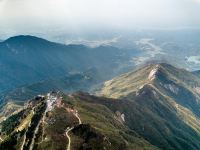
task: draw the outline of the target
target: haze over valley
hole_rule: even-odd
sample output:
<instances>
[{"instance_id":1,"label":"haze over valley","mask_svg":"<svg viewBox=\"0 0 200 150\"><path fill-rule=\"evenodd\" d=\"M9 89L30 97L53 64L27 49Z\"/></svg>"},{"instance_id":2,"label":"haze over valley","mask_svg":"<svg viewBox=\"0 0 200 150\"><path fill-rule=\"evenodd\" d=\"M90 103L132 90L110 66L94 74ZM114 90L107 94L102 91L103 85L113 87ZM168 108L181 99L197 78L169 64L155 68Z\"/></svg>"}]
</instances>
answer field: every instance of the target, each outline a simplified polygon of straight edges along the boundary
<instances>
[{"instance_id":1,"label":"haze over valley","mask_svg":"<svg viewBox=\"0 0 200 150\"><path fill-rule=\"evenodd\" d=\"M199 19L200 7L200 0L194 0L107 0L98 1L94 0L61 0L57 1L51 0L0 0L0 137L0 150L126 150L200 150L200 23Z\"/></svg>"}]
</instances>

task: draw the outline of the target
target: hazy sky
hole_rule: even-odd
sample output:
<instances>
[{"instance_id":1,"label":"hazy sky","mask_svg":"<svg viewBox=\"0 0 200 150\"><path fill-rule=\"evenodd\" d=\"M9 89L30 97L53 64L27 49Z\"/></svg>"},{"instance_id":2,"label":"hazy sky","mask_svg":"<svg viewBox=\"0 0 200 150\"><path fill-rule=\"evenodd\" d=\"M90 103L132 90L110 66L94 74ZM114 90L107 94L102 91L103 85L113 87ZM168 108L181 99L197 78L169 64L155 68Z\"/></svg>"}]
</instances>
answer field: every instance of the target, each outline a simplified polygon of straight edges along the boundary
<instances>
[{"instance_id":1,"label":"hazy sky","mask_svg":"<svg viewBox=\"0 0 200 150\"><path fill-rule=\"evenodd\" d=\"M98 28L108 28L123 29L146 28L165 28L194 27L200 27L200 0L0 0L0 33L3 34L7 32L13 33L24 32L37 32L63 30L75 31L79 31Z\"/></svg>"}]
</instances>

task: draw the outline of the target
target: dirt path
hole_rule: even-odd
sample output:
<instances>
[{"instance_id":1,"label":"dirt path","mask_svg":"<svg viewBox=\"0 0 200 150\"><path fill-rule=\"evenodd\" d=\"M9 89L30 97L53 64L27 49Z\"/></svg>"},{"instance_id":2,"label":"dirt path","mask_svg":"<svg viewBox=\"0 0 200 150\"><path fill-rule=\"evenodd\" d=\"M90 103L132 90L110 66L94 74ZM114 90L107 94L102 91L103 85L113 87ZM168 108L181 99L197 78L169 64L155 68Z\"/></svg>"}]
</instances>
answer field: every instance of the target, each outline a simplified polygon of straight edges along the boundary
<instances>
[{"instance_id":1,"label":"dirt path","mask_svg":"<svg viewBox=\"0 0 200 150\"><path fill-rule=\"evenodd\" d=\"M73 130L74 127L67 129L66 134L66 135L68 139L68 143L67 150L70 150L71 143L71 139L69 135L69 133L72 129Z\"/></svg>"},{"instance_id":2,"label":"dirt path","mask_svg":"<svg viewBox=\"0 0 200 150\"><path fill-rule=\"evenodd\" d=\"M75 128L73 127L69 128L69 126L66 132L66 135L68 139L68 143L67 150L70 150L71 148L71 139L69 135L69 132ZM78 112L76 109L75 112L73 114L78 120L79 121L79 125L83 123L82 122L78 114Z\"/></svg>"},{"instance_id":3,"label":"dirt path","mask_svg":"<svg viewBox=\"0 0 200 150\"><path fill-rule=\"evenodd\" d=\"M22 144L20 150L23 150L24 148L24 146L26 141L26 137L27 129L24 134L24 136ZM31 123L30 121L29 125L29 127Z\"/></svg>"},{"instance_id":4,"label":"dirt path","mask_svg":"<svg viewBox=\"0 0 200 150\"><path fill-rule=\"evenodd\" d=\"M78 120L80 125L81 123L82 125L82 122L79 116L77 110L74 114L74 115Z\"/></svg>"},{"instance_id":5,"label":"dirt path","mask_svg":"<svg viewBox=\"0 0 200 150\"><path fill-rule=\"evenodd\" d=\"M26 135L27 129L26 132L25 132L22 144L20 150L23 150L25 143L26 139Z\"/></svg>"},{"instance_id":6,"label":"dirt path","mask_svg":"<svg viewBox=\"0 0 200 150\"><path fill-rule=\"evenodd\" d=\"M35 129L31 143L29 150L32 150L34 146L36 135L37 134L39 129L40 121L39 121Z\"/></svg>"}]
</instances>

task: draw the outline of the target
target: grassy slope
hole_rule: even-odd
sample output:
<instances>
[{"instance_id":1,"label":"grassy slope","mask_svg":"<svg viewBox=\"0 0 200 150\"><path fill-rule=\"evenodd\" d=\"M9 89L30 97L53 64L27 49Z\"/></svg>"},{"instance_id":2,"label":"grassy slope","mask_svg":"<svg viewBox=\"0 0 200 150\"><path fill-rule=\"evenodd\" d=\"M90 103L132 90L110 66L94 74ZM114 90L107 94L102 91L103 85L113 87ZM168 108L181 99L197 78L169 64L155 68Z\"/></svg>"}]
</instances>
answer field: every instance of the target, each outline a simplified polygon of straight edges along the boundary
<instances>
[{"instance_id":1,"label":"grassy slope","mask_svg":"<svg viewBox=\"0 0 200 150\"><path fill-rule=\"evenodd\" d=\"M199 149L199 133L200 135L199 128L200 118L199 111L199 91L194 89L199 87L200 81L198 77L187 71L183 69L178 69L169 65L165 64L160 64L157 72L153 80L148 79L150 72L157 66L151 65L147 66L146 68L140 69L135 72L128 73L115 78L113 80L106 82L102 90L98 91L98 94L109 97L127 99L134 103L130 109L127 115L129 123L129 127L133 128L141 135L147 139L152 143L157 146L164 149Z\"/></svg>"},{"instance_id":2,"label":"grassy slope","mask_svg":"<svg viewBox=\"0 0 200 150\"><path fill-rule=\"evenodd\" d=\"M0 122L1 122L8 117L13 114L15 114L21 110L23 109L22 105L18 105L18 104L11 102L9 102L1 108L0 113Z\"/></svg>"},{"instance_id":3,"label":"grassy slope","mask_svg":"<svg viewBox=\"0 0 200 150\"><path fill-rule=\"evenodd\" d=\"M39 129L35 139L34 149L39 150L47 149L51 150L58 149L66 149L68 142L67 138L65 134L67 127L76 126L70 133L72 140L71 146L73 150L85 147L92 149L99 150L104 148L114 150L128 149L135 150L133 149L142 150L146 149L150 150L157 149L145 140L132 130L131 130L116 119L116 114L106 106L98 103L94 103L83 101L77 97L78 98L72 98L69 96L64 96L61 107L55 107L46 117L44 122L40 122ZM0 148L7 149L20 149L25 136L26 135L25 145L29 145L30 141L26 138L32 139L34 131L38 121L42 118L44 110L44 102L39 100L38 102L34 100L33 106L22 111L8 118L6 121L2 122L2 131L4 139L3 143L1 143ZM76 117L65 108L74 108L78 110L81 119L83 123L82 125L78 125L78 121ZM33 114L33 110L36 111ZM31 108L35 109L31 110Z\"/></svg>"},{"instance_id":4,"label":"grassy slope","mask_svg":"<svg viewBox=\"0 0 200 150\"><path fill-rule=\"evenodd\" d=\"M99 133L103 135L109 141L105 142L104 141L104 146L108 149L114 149L112 150L121 149L135 149L139 150L150 149L156 149L158 148L154 147L132 130L131 130L126 126L125 126L115 119L115 112L114 112L104 105L97 103L93 103L85 101L83 101L85 100L78 97L72 98L75 100L71 100L71 98L70 97L66 97L66 101L71 101L73 102L75 106L78 110L83 123L86 124L90 124L92 128L93 128ZM77 135L73 137L77 140ZM109 144L107 143L111 143L111 145Z\"/></svg>"},{"instance_id":5,"label":"grassy slope","mask_svg":"<svg viewBox=\"0 0 200 150\"><path fill-rule=\"evenodd\" d=\"M114 99L100 98L83 94L79 95L81 94L75 95L80 99L84 101L88 101L91 103L98 103L108 108L114 112L119 111L125 114L125 121L124 125L133 131L137 132L138 134L142 136L153 144L163 149L172 150L179 149L177 150L188 149L195 150L199 149L199 141L200 137L193 129L182 121L177 115L177 113L170 101L168 101L161 95L157 94L159 96L156 100L153 94L150 89L149 91L150 93L137 98L134 101L122 100L115 101ZM147 87L146 92L151 87ZM163 101L166 101L164 104Z\"/></svg>"},{"instance_id":6,"label":"grassy slope","mask_svg":"<svg viewBox=\"0 0 200 150\"><path fill-rule=\"evenodd\" d=\"M133 72L130 72L119 76L114 78L113 79L106 82L105 82L104 86L100 90L95 93L98 95L113 98L120 98L126 96L131 93L135 92L143 85L147 83L148 79L147 80L149 72L152 70L153 66L151 65L150 65L146 67Z\"/></svg>"},{"instance_id":7,"label":"grassy slope","mask_svg":"<svg viewBox=\"0 0 200 150\"><path fill-rule=\"evenodd\" d=\"M118 100L92 96L82 93L73 94L73 98L67 95L65 98L66 107L73 107L77 109L84 124L83 126L78 126L69 134L72 138L72 149L76 149L85 147L91 147L94 149L102 149L102 146L108 149L158 149L152 145L154 145L165 150L196 150L200 149L200 122L198 109L198 99L199 93L194 89L200 85L199 78L184 70L175 68L165 64L161 64L154 80L149 80L148 77L150 72L156 66L152 65L148 66L135 72L128 73L115 78L111 81L107 82L104 88L98 93L101 95L126 100ZM55 109L52 113L53 118L58 121L54 124L47 124L41 125L40 130L41 131L37 136L36 145L35 149L53 149L67 146L67 140L64 134L66 127L71 125L74 121L77 122L65 109ZM120 122L117 113L118 112L125 115L125 122ZM44 129L45 134L43 135L49 139L45 142L39 143L41 141L42 129ZM163 85L172 85L174 87L179 89L177 93L168 87ZM14 139L15 136L10 136L10 139Z\"/></svg>"}]
</instances>

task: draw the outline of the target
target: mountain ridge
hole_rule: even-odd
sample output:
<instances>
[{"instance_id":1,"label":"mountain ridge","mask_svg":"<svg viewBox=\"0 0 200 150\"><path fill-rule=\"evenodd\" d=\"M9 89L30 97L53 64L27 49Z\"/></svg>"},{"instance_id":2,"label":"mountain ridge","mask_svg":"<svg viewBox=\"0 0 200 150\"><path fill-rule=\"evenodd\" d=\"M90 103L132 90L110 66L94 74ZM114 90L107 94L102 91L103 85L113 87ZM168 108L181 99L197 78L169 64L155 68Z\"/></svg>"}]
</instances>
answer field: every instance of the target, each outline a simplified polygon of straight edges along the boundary
<instances>
[{"instance_id":1,"label":"mountain ridge","mask_svg":"<svg viewBox=\"0 0 200 150\"><path fill-rule=\"evenodd\" d=\"M198 149L197 139L199 139L199 120L200 115L199 110L200 106L199 103L200 101L198 88L200 84L200 80L197 76L190 72L184 69L179 69L167 64L155 64L151 65L148 65L145 67L132 72L127 73L105 82L102 88L96 92L98 96L108 97L116 99L116 101L122 100L126 100L131 101L135 104L131 106L135 109L129 110L136 113L139 110L142 115L137 116L143 116L133 121L142 122L141 125L133 124L133 122L130 123L129 126L134 126L137 132L141 134L152 143L162 149L185 149L183 145L191 149ZM196 148L191 145L184 144L177 144L181 141L175 138L172 140L171 138L178 136L174 133L179 133L180 138L186 139L189 137L194 139L196 146ZM151 118L152 123L144 124L142 117L146 118L148 117ZM142 126L151 126L146 132L150 133L145 133L141 130ZM161 130L163 135L159 138ZM158 124L162 124L160 128ZM180 126L178 130L176 126ZM180 132L181 129L186 130ZM133 117L128 119L133 120ZM154 130L152 135L151 130Z\"/></svg>"},{"instance_id":2,"label":"mountain ridge","mask_svg":"<svg viewBox=\"0 0 200 150\"><path fill-rule=\"evenodd\" d=\"M98 104L92 103L88 101L84 101L79 99L78 95L64 95L53 92L48 94L47 93L47 97L39 96L34 99L26 104L25 109L17 114L12 116L2 123L2 131L1 138L4 141L1 141L0 148L21 149L31 148L38 149L48 148L49 149L66 149L71 147L73 149L94 149L98 150L103 149L109 149L114 150L119 149L130 149L135 148L143 150L145 149L152 150L156 150L159 149L149 143L141 137L136 133L123 126L117 119L114 118L115 114L105 106ZM62 135L66 132L65 136ZM23 140L17 140L19 139L25 139ZM16 120L21 120L21 122ZM104 122L106 124L101 124ZM16 119L14 122L13 119ZM93 108L95 105L95 109Z\"/></svg>"},{"instance_id":3,"label":"mountain ridge","mask_svg":"<svg viewBox=\"0 0 200 150\"><path fill-rule=\"evenodd\" d=\"M200 78L192 73L184 69L180 69L168 64L150 64L143 68L123 74L105 82L105 84L96 91L97 95L93 95L83 92L77 92L70 94L61 94L58 99L63 99L50 103L55 106L47 115L47 123L52 116L57 118L55 122L56 128L51 128L51 120L45 129L41 124L39 131L44 130L48 140L41 143L39 142L41 138L36 138L44 135L39 132L35 137L35 144L32 146L41 150L49 142L55 142L46 129L59 136L56 130L60 128L60 133L68 132L61 139L58 146L64 145L65 147L70 143L71 147L75 149L80 149L86 146L92 149L102 149L102 145L107 149L131 149L152 149L175 150L199 150L200 146L200 115L199 111L200 105L199 93L198 89L200 85ZM20 141L15 138L20 134L23 138L23 133L16 133L14 137L5 131L12 131L18 127L12 116L2 122L3 127L3 145L13 139L17 142L14 146L20 145ZM31 110L39 101L38 112L42 111L42 106L46 101L41 100L37 98L27 103ZM77 119L73 121L73 112L77 112L83 125L73 125L77 123ZM49 148L55 149L55 145L48 144ZM65 123L59 118L66 116ZM88 134L93 134L92 138L88 138ZM21 116L19 111L15 114ZM66 138L71 138L69 143ZM67 118L71 115L71 119ZM9 128L5 128L6 124ZM8 137L7 141L4 137Z\"/></svg>"}]
</instances>

